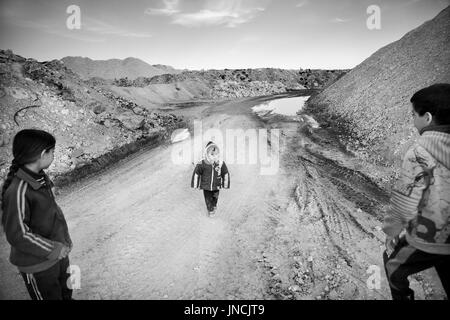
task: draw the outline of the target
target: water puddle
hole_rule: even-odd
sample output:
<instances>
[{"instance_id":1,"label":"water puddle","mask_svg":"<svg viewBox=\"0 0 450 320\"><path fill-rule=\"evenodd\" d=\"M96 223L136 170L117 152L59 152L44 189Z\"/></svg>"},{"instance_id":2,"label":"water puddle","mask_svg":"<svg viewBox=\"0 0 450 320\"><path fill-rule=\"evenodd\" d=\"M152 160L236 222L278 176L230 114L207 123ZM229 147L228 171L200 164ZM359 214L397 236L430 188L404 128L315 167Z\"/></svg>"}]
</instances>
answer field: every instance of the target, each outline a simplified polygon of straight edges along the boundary
<instances>
[{"instance_id":1,"label":"water puddle","mask_svg":"<svg viewBox=\"0 0 450 320\"><path fill-rule=\"evenodd\" d=\"M255 112L260 118L267 119L276 117L277 115L282 116L293 118L294 120L309 126L310 127L315 129L320 128L319 123L311 116L304 113L299 114L299 112L303 110L306 102L309 98L309 96L301 96L303 97L290 98L286 98L274 100L258 105L252 108L253 112Z\"/></svg>"},{"instance_id":2,"label":"water puddle","mask_svg":"<svg viewBox=\"0 0 450 320\"><path fill-rule=\"evenodd\" d=\"M271 114L278 114L288 116L296 116L297 112L302 110L306 102L309 98L309 96L301 96L303 97L290 98L286 98L270 101L260 105L258 105L252 108L253 111L258 114L262 114L266 115Z\"/></svg>"}]
</instances>

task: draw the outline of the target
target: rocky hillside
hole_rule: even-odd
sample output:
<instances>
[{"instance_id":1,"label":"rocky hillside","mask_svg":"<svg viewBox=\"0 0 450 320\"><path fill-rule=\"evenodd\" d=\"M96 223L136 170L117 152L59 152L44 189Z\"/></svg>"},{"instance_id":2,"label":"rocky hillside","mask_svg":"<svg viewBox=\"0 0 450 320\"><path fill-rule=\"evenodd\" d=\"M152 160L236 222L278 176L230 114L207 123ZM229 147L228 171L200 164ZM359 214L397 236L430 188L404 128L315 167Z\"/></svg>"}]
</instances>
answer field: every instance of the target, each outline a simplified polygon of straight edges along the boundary
<instances>
[{"instance_id":1,"label":"rocky hillside","mask_svg":"<svg viewBox=\"0 0 450 320\"><path fill-rule=\"evenodd\" d=\"M88 80L90 83L106 86L115 92L137 103L143 104L150 108L157 103L170 103L176 101L189 101L202 99L213 100L229 99L249 97L271 95L293 90L302 90L310 88L320 89L326 87L344 75L349 70L288 70L268 68L264 69L250 69L194 71L187 71L177 74L167 74L156 76L151 78L141 77L134 80L123 78L112 81L107 81L97 78Z\"/></svg>"},{"instance_id":2,"label":"rocky hillside","mask_svg":"<svg viewBox=\"0 0 450 320\"><path fill-rule=\"evenodd\" d=\"M205 83L211 87L211 88L220 83L248 83L257 81L260 83L281 83L289 90L309 88L313 88L320 89L326 87L344 75L349 70L313 70L309 69L303 70L291 70L267 68L261 69L232 69L218 70L196 71L186 71L176 74L165 74L149 78L142 77L134 80L124 79L118 79L115 84L121 86L130 86L141 87L153 84L166 84L187 81L200 81Z\"/></svg>"},{"instance_id":3,"label":"rocky hillside","mask_svg":"<svg viewBox=\"0 0 450 320\"><path fill-rule=\"evenodd\" d=\"M211 97L214 99L226 99L250 97L257 96L272 95L286 92L287 88L284 84L278 81L272 83L265 81L253 81L249 82L227 81L221 81L214 85L211 91ZM294 88L298 90L306 89L305 87L298 85Z\"/></svg>"},{"instance_id":4,"label":"rocky hillside","mask_svg":"<svg viewBox=\"0 0 450 320\"><path fill-rule=\"evenodd\" d=\"M55 161L49 171L54 178L65 179L73 173L79 175L100 169L110 162L150 142L167 137L172 129L181 125L182 120L173 115L151 112L130 101L116 95L111 91L88 85L60 61L39 62L33 59L28 59L0 49L0 180L4 177L12 159L11 150L12 139L15 133L24 128L39 128L50 132L56 136L57 142Z\"/></svg>"},{"instance_id":5,"label":"rocky hillside","mask_svg":"<svg viewBox=\"0 0 450 320\"><path fill-rule=\"evenodd\" d=\"M106 79L114 79L127 78L132 80L141 77L152 77L158 75L176 73L180 72L172 67L163 65L151 65L137 58L127 58L123 60L116 59L104 60L93 60L89 58L81 57L65 57L61 60L67 68L69 68L77 74L83 79L88 79L96 77Z\"/></svg>"},{"instance_id":6,"label":"rocky hillside","mask_svg":"<svg viewBox=\"0 0 450 320\"><path fill-rule=\"evenodd\" d=\"M159 108L162 104L188 102L199 100L212 100L211 91L212 89L206 83L199 81L183 81L183 82L164 84L154 84L140 87L108 85L102 85L103 89L104 87L118 95L126 98L149 109Z\"/></svg>"},{"instance_id":7,"label":"rocky hillside","mask_svg":"<svg viewBox=\"0 0 450 320\"><path fill-rule=\"evenodd\" d=\"M310 109L320 113L333 125L345 129L350 136L349 146L366 158L397 166L402 155L418 136L412 125L410 99L413 94L420 89L435 83L450 83L450 7L446 7L438 16L408 33L399 40L380 49L350 72L316 96L312 98L308 105Z\"/></svg>"}]
</instances>

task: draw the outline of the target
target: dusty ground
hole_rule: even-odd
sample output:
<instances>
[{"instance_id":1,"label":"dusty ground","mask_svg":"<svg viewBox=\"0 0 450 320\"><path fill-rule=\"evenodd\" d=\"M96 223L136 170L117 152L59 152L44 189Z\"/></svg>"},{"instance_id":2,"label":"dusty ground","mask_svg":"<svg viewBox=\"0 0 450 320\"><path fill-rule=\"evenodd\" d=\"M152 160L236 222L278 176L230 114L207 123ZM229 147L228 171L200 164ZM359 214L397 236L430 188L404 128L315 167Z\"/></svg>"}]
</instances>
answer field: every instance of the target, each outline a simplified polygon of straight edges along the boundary
<instances>
[{"instance_id":1,"label":"dusty ground","mask_svg":"<svg viewBox=\"0 0 450 320\"><path fill-rule=\"evenodd\" d=\"M218 216L207 219L202 194L189 188L193 164L174 165L171 160L172 144L137 154L112 167L103 173L63 190L58 200L65 212L75 246L70 261L81 268L81 290L75 291L76 299L386 299L390 298L381 259L384 238L379 226L389 196L359 171L371 171L340 147L333 134L321 129L313 130L306 125L286 118L274 117L262 120L253 115L250 108L265 99L254 98L215 105L202 105L179 112L203 119L203 127L232 128L259 128L270 127L283 129L281 165L278 175L260 176L258 165L229 164L231 175L231 188L220 193ZM9 249L3 234L0 241L0 299L28 299L24 286L15 269L7 261ZM412 282L419 299L442 299L443 295L439 282L435 280L434 269L413 277ZM369 276L367 270L371 265L380 266L381 283L379 289L370 290L366 283Z\"/></svg>"}]
</instances>

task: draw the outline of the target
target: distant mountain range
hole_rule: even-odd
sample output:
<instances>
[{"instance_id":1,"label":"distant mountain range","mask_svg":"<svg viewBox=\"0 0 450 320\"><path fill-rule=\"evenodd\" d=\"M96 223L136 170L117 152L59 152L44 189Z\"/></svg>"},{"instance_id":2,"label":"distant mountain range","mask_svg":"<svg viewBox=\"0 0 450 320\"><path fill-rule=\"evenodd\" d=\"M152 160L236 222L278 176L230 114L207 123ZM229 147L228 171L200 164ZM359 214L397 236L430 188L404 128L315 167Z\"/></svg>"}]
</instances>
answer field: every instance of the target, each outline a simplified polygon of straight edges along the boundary
<instances>
[{"instance_id":1,"label":"distant mountain range","mask_svg":"<svg viewBox=\"0 0 450 320\"><path fill-rule=\"evenodd\" d=\"M83 79L88 79L96 77L107 79L117 79L126 77L133 80L139 77L151 77L164 74L175 74L181 72L181 70L177 70L170 66L163 65L159 64L155 65L151 65L139 59L130 57L123 60L118 59L102 60L94 60L84 57L75 57L69 56L61 59L64 63L64 65L79 75Z\"/></svg>"}]
</instances>

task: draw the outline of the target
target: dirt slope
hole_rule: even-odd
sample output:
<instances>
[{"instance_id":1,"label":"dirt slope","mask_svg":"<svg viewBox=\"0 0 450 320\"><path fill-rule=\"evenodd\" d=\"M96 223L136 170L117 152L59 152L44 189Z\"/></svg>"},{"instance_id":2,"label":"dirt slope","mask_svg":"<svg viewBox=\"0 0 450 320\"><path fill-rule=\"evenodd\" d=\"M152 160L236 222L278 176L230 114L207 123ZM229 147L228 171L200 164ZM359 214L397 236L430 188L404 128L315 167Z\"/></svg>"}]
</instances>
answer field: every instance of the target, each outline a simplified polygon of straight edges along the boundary
<instances>
[{"instance_id":1,"label":"dirt slope","mask_svg":"<svg viewBox=\"0 0 450 320\"><path fill-rule=\"evenodd\" d=\"M309 104L312 110L321 111L330 116L329 121L340 128L345 127L351 133L354 143L349 142L364 157L398 164L400 157L417 136L412 124L409 100L414 93L420 89L435 83L450 83L450 7L448 7L433 19L408 33L399 40L380 49L346 75L311 100Z\"/></svg>"},{"instance_id":2,"label":"dirt slope","mask_svg":"<svg viewBox=\"0 0 450 320\"><path fill-rule=\"evenodd\" d=\"M211 99L211 93L212 89L203 82L197 81L191 81L187 80L179 83L159 84L154 84L142 87L124 87L113 85L106 87L116 94L132 101L149 109L155 108L162 104L174 102L190 101L204 99Z\"/></svg>"}]
</instances>

